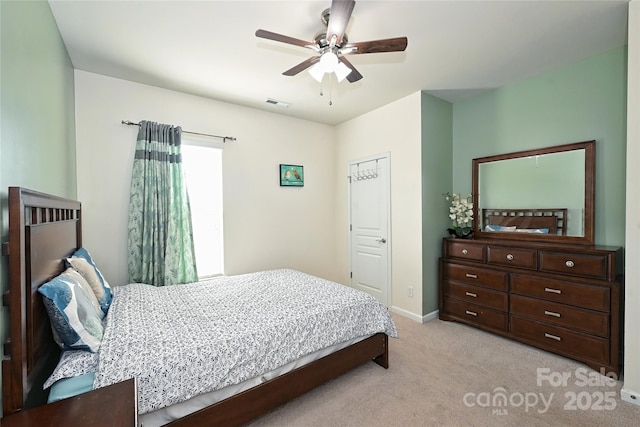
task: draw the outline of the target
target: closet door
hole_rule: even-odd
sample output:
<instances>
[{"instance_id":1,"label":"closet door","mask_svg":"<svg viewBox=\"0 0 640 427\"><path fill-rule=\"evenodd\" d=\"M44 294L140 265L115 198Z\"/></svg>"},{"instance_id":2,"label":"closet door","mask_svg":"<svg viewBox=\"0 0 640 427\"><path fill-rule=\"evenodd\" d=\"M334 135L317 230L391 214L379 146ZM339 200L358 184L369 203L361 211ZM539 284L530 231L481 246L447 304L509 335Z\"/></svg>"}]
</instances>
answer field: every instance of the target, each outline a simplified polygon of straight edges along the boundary
<instances>
[{"instance_id":1,"label":"closet door","mask_svg":"<svg viewBox=\"0 0 640 427\"><path fill-rule=\"evenodd\" d=\"M351 286L372 295L388 307L391 303L390 298L391 293L390 288L390 226L389 222L390 200L389 167L389 156L387 154L365 159L361 159L351 162L349 166L350 186L350 234Z\"/></svg>"}]
</instances>

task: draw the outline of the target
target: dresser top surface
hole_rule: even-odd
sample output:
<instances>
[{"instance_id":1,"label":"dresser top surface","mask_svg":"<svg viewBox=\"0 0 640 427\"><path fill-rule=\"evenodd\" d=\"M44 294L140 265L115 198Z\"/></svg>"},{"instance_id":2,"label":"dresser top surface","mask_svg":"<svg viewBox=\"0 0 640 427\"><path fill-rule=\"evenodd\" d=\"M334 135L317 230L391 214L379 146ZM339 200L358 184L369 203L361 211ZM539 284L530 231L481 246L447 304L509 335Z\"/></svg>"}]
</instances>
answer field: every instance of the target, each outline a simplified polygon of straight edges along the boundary
<instances>
[{"instance_id":1,"label":"dresser top surface","mask_svg":"<svg viewBox=\"0 0 640 427\"><path fill-rule=\"evenodd\" d=\"M623 248L614 246L593 245L571 244L551 242L546 242L519 240L486 239L472 238L467 239L459 238L451 238L447 237L442 240L463 244L474 244L492 246L523 247L541 250L552 250L578 252L618 252Z\"/></svg>"}]
</instances>

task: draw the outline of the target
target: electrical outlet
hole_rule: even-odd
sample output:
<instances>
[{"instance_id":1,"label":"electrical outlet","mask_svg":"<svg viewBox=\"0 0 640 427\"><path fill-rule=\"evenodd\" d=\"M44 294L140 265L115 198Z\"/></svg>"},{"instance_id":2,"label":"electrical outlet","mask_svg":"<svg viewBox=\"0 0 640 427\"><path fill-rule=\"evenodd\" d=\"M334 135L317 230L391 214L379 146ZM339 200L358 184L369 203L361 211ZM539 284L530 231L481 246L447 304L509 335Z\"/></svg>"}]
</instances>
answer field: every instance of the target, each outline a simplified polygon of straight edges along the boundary
<instances>
[{"instance_id":1,"label":"electrical outlet","mask_svg":"<svg viewBox=\"0 0 640 427\"><path fill-rule=\"evenodd\" d=\"M409 286L408 289L408 297L413 298L413 287Z\"/></svg>"}]
</instances>

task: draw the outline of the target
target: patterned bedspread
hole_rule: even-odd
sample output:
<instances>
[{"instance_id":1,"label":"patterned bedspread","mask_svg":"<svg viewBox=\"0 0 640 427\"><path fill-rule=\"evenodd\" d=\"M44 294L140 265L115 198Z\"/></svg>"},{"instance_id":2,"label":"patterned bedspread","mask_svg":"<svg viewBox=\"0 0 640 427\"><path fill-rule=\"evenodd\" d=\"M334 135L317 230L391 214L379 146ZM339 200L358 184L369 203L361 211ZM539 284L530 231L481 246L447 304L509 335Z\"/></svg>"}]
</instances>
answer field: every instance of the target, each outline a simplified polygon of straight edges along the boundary
<instances>
[{"instance_id":1,"label":"patterned bedspread","mask_svg":"<svg viewBox=\"0 0 640 427\"><path fill-rule=\"evenodd\" d=\"M107 316L94 387L102 387L133 377L137 377L139 413L144 414L188 399L199 394L219 389L260 375L320 349L358 337L383 332L392 337L397 337L395 326L386 307L369 295L345 286L293 270L275 270L235 276L228 276L191 284L162 287L134 284L114 288L115 296Z\"/></svg>"}]
</instances>

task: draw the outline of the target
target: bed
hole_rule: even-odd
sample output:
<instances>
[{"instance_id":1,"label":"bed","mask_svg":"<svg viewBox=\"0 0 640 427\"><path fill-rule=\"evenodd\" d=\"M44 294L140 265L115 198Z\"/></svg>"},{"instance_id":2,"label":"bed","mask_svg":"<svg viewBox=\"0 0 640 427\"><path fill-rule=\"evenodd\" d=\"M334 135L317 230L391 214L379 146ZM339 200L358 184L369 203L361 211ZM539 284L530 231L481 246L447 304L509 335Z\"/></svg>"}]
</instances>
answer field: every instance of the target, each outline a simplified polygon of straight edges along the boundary
<instances>
[{"instance_id":1,"label":"bed","mask_svg":"<svg viewBox=\"0 0 640 427\"><path fill-rule=\"evenodd\" d=\"M567 229L567 209L563 208L553 209L494 209L482 208L482 217L483 231L498 232L516 232L546 234L557 235L566 235Z\"/></svg>"},{"instance_id":2,"label":"bed","mask_svg":"<svg viewBox=\"0 0 640 427\"><path fill-rule=\"evenodd\" d=\"M5 415L46 403L48 390L42 388L60 359L60 351L54 340L48 316L38 289L65 270L64 260L82 247L81 203L17 187L9 187L9 240L2 250L9 257L9 288L2 301L9 309L10 327L9 338L5 344L2 364L3 382L3 411ZM308 340L297 339L297 343L315 342L303 351L310 358L291 360L273 370L273 361L266 363L263 356L258 355L255 362L244 362L264 365L265 372L252 378L244 378L231 393L227 388L213 388L203 395L211 393L214 400L199 404L201 409L180 410L171 425L241 425L308 391L368 361L388 368L388 336L396 336L395 327L387 311L385 320L372 320L374 330L358 331L356 336L348 339L336 332L339 342L329 346L312 334ZM285 300L305 301L305 286L319 287L323 279L287 269L234 277L236 284L225 285L228 293L238 289L252 289L253 284L270 280L274 283L286 276L302 283L293 297L271 298L274 303L283 304L272 310L276 318L284 318L287 325L293 323L292 318L300 315L301 310L287 310ZM127 363L118 367L119 349L134 344L103 342L97 354L100 366L109 359L116 364L95 373L95 385L100 386L125 379ZM113 320L126 299L136 301L139 292L150 285L132 284L114 288L113 302L105 318L104 341L112 334L122 334L113 326L122 322ZM283 338L271 334L267 340L285 345L289 330ZM158 419L148 418L144 426L166 421L163 415ZM313 328L320 329L332 315L318 315L324 324L316 324ZM193 295L199 295L202 284L191 284ZM274 319L270 330L283 329ZM152 295L169 291L154 287ZM112 376L113 371L122 371L122 378ZM255 323L265 323L265 317L258 317ZM140 388L145 378L136 378ZM154 403L145 406L154 410ZM173 410L172 405L162 409ZM278 288L278 295L285 291Z\"/></svg>"}]
</instances>

